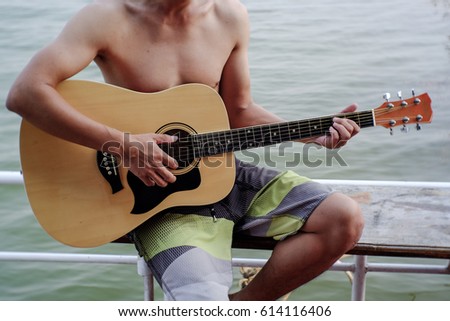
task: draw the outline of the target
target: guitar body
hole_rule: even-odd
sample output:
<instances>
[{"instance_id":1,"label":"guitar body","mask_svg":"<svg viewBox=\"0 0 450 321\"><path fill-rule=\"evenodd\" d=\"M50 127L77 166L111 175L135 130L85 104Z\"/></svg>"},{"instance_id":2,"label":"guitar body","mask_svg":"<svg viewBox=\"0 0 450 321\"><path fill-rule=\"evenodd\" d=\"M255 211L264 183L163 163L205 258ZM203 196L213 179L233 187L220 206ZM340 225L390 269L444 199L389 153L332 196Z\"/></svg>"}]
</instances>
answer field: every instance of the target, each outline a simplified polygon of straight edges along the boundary
<instances>
[{"instance_id":1,"label":"guitar body","mask_svg":"<svg viewBox=\"0 0 450 321\"><path fill-rule=\"evenodd\" d=\"M177 183L168 189L146 187L120 164L110 170L111 164L105 163L97 151L54 137L23 120L20 133L21 161L26 191L33 210L39 222L49 235L62 243L78 247L96 247L118 239L156 214L171 207L209 204L219 201L229 193L234 183L235 173L234 155L229 153L195 159L194 164L173 172L177 177ZM227 114L220 96L210 87L197 84L182 85L159 93L140 93L110 85L87 81L69 80L60 84L57 90L69 103L85 115L106 125L130 134L157 132L174 134L180 130L189 133L203 133L230 129ZM115 178L121 188L114 188L114 184L106 177L112 172L116 172Z\"/></svg>"}]
</instances>

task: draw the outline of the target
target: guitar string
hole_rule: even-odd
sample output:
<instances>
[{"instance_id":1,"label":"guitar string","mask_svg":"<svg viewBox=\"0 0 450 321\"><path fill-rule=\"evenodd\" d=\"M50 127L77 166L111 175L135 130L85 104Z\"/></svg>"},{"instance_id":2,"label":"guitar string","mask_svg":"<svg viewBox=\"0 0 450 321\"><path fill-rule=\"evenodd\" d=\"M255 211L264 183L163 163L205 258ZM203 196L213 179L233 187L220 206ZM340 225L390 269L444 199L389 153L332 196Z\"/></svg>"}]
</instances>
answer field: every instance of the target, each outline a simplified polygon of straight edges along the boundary
<instances>
[{"instance_id":1,"label":"guitar string","mask_svg":"<svg viewBox=\"0 0 450 321\"><path fill-rule=\"evenodd\" d=\"M221 132L192 135L187 139L180 140L184 143L191 144L192 150L187 147L181 148L188 151L177 154L181 159L192 159L208 155L212 155L239 150L246 148L253 148L276 144L285 141L291 141L295 139L314 137L329 133L329 124L324 128L321 122L328 122L322 118L321 119L284 123L282 125L278 124L255 126L251 128L237 129ZM373 122L372 111L370 117L361 117L358 121L362 127L373 126ZM297 132L309 132L309 135L299 134ZM218 144L217 140L221 141L226 140L226 143ZM240 140L243 135L246 138L244 143ZM296 133L292 132L292 127L295 127ZM263 133L263 127L269 128ZM272 136L274 132L278 133L276 137ZM308 125L300 123L302 122L309 122ZM303 131L305 125L307 129ZM250 144L245 144L251 140ZM311 127L317 126L316 129ZM255 141L262 144L255 143Z\"/></svg>"},{"instance_id":2,"label":"guitar string","mask_svg":"<svg viewBox=\"0 0 450 321\"><path fill-rule=\"evenodd\" d=\"M200 137L199 143L203 144L201 137L205 137L207 138L217 136L217 137L226 136L237 136L242 135L244 131L249 132L255 133L255 130L261 132L261 128L265 127L269 129L265 132L269 132L277 129L281 131L289 131L289 135L291 135L291 127L295 127L292 129L301 129L306 126L307 128L312 127L311 131L318 130L323 132L323 123L331 122L332 118L336 116L328 117L324 117L306 120L297 121L275 124L267 124L244 128L233 129L225 131L201 134L193 135L188 138L192 138L192 136ZM348 118L352 118L348 116L358 116L358 113L360 117L356 120L362 125L368 126L373 124L373 120L372 111L365 111L367 112L354 113L353 115L349 114L344 115ZM362 113L370 113L370 115L361 116ZM190 140L181 140L189 144ZM327 129L332 124L326 124ZM261 135L259 132L254 135ZM268 135L267 133L262 135L262 136ZM258 138L263 138L260 136L258 136Z\"/></svg>"},{"instance_id":3,"label":"guitar string","mask_svg":"<svg viewBox=\"0 0 450 321\"><path fill-rule=\"evenodd\" d=\"M233 129L226 131L192 135L187 140L181 140L182 142L191 144L192 150L185 153L178 154L185 159L191 159L244 149L242 148L249 140L247 134L255 140L250 144L245 146L246 149L260 147L279 143L286 141L293 140L294 132L291 131L291 127L297 127L301 132L303 127L307 126L310 134L302 138L308 138L318 136L329 133L329 122L335 117L343 117L353 119L356 115L357 121L361 127L374 126L374 120L373 113L377 116L394 112L393 111L400 110L405 107L400 107L388 109L380 109L341 114L331 116L315 118L278 124L268 124L244 128ZM277 132L277 138L273 137L267 143L265 139L271 133ZM227 144L218 144L217 139L221 140L226 139ZM240 136L246 136L245 143L241 142ZM300 139L303 137L295 133L295 139ZM327 130L323 130L323 123L326 123ZM263 127L267 128L265 135L262 131ZM192 138L200 138L200 139L192 141ZM254 145L254 141L262 142ZM376 123L381 123L378 119ZM215 144L211 145L212 140ZM202 138L206 138L206 141Z\"/></svg>"},{"instance_id":4,"label":"guitar string","mask_svg":"<svg viewBox=\"0 0 450 321\"><path fill-rule=\"evenodd\" d=\"M378 115L390 113L394 110L390 109L388 110L371 110L367 111L343 114L327 117L323 117L306 120L290 122L279 124L272 124L256 126L249 128L240 128L227 131L193 135L189 137L201 138L197 141L187 140L183 141L191 144L192 149L185 153L180 153L179 156L185 159L191 159L233 151L241 150L246 143L241 143L240 136L246 136L246 141L248 141L248 133L253 137L255 141L259 141L263 144L255 144L244 146L247 148L261 147L264 145L270 145L279 143L288 140L293 140L293 135L289 128L292 126L298 126L301 131L301 125L305 126L308 121L310 135L306 137L313 137L325 134L330 130L323 130L322 122L328 122L334 117L342 117L351 118L356 115L360 126L373 126L373 112ZM271 131L279 133L276 139L273 137L268 142L264 139ZM221 140L225 138L228 144L218 144L217 139ZM262 134L262 126L269 129L266 134ZM302 139L301 135L295 135L296 139ZM311 129L311 126L317 126L318 128ZM255 129L261 131L255 134ZM211 145L212 140L215 144Z\"/></svg>"},{"instance_id":5,"label":"guitar string","mask_svg":"<svg viewBox=\"0 0 450 321\"><path fill-rule=\"evenodd\" d=\"M326 123L326 122L331 120L334 117L339 117L352 118L352 116L359 116L358 122L360 122L360 125L371 125L373 120L372 111L364 111L366 112L361 112L335 115L335 116L315 118L298 121L294 121L290 122L275 124L267 124L256 126L244 128L232 129L231 130L192 135L189 138L193 136L200 137L200 144L204 143L201 137L211 138L215 136L220 137L221 135L225 136L227 135L231 136L243 134L244 131L251 132L255 132L255 130L261 130L261 127L268 127L270 132L270 127L274 128L278 127L278 129L283 130L288 129L292 126L303 127L301 126L316 127L323 127L322 122ZM393 112L389 111L375 110L375 114L380 115ZM180 140L186 143L190 143L190 140ZM313 128L315 131L321 128ZM364 113L367 113L367 115L360 116ZM376 123L380 123L379 119ZM308 122L308 125L305 123ZM368 123L364 122L368 121Z\"/></svg>"}]
</instances>

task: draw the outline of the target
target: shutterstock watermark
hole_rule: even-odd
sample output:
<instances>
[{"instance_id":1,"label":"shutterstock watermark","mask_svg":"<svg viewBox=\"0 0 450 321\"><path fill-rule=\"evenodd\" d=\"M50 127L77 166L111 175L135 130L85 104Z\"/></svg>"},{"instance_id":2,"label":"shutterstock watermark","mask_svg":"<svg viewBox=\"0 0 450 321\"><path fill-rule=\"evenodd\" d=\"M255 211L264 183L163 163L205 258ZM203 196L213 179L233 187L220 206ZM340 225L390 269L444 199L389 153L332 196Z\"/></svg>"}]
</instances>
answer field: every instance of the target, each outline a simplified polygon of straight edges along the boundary
<instances>
[{"instance_id":1,"label":"shutterstock watermark","mask_svg":"<svg viewBox=\"0 0 450 321\"><path fill-rule=\"evenodd\" d=\"M205 143L203 146L196 144L188 143L181 141L170 143L157 144L150 141L144 144L140 142L130 140L130 134L125 134L124 139L124 145L131 149L137 149L140 155L150 155L161 154L161 150L177 160L180 167L187 167L193 163L197 163L201 157L203 165L212 168L226 166L234 166L234 162L229 164L230 158L224 157L217 157L226 152L239 152L238 158L246 162L257 166L261 166L291 169L303 166L311 168L340 166L341 167L349 166L340 153L342 149L330 149L314 144L302 144L291 142L282 143L263 147L244 149L240 146L236 146L232 147L219 145L212 142ZM104 144L102 150L115 155L122 147L120 142L111 141ZM124 159L122 157L117 165L122 165L126 168L130 167L131 162L138 160L133 159ZM141 163L137 164L140 168L145 166Z\"/></svg>"}]
</instances>

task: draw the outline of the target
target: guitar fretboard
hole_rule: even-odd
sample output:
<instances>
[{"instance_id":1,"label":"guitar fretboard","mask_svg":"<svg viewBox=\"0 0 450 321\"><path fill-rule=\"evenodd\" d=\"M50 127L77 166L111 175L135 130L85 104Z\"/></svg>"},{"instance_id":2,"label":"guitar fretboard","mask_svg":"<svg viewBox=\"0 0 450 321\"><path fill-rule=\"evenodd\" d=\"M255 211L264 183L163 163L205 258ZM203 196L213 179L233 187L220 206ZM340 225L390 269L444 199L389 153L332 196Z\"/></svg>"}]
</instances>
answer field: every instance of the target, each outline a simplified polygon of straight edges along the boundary
<instances>
[{"instance_id":1,"label":"guitar fretboard","mask_svg":"<svg viewBox=\"0 0 450 321\"><path fill-rule=\"evenodd\" d=\"M279 123L262 125L208 133L191 135L183 139L185 147L187 142L192 145L191 158L198 158L216 155L224 153L231 152L277 144L283 142L311 138L321 136L328 133L331 126L332 126L334 117L348 118L356 122L362 128L371 127L375 126L374 120L373 110L367 111L348 113L309 119Z\"/></svg>"}]
</instances>

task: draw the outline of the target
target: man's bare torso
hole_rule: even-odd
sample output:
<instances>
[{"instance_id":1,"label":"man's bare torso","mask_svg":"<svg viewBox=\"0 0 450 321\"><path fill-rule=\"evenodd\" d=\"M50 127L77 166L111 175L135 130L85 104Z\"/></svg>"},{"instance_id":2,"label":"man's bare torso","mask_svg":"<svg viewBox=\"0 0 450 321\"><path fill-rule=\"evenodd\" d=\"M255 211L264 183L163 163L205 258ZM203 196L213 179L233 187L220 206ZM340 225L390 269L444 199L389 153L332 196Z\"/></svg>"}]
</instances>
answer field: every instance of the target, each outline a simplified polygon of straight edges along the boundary
<instances>
[{"instance_id":1,"label":"man's bare torso","mask_svg":"<svg viewBox=\"0 0 450 321\"><path fill-rule=\"evenodd\" d=\"M179 84L196 82L206 84L217 89L220 81L223 69L237 42L237 37L233 29L233 6L229 6L229 1L221 1L209 0L192 2L190 11L184 17L163 15L154 8L147 4L153 1L141 1L119 0L107 1L103 0L96 3L109 6L107 11L110 18L105 35L105 40L95 60L102 72L107 82L135 90L146 92L154 92L169 88Z\"/></svg>"}]
</instances>

